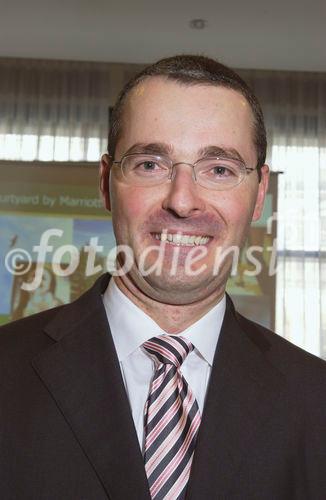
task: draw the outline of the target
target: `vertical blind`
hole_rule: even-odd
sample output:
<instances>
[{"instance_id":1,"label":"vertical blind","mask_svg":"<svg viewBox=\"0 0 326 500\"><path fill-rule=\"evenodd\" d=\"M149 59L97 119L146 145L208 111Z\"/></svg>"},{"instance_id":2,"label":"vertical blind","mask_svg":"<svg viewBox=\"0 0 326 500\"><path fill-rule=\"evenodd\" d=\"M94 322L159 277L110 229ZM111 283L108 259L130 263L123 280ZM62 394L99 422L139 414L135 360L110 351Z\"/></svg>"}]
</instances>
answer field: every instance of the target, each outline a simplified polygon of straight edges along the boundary
<instances>
[{"instance_id":1,"label":"vertical blind","mask_svg":"<svg viewBox=\"0 0 326 500\"><path fill-rule=\"evenodd\" d=\"M31 161L35 160L52 161L97 161L101 152L106 151L109 113L108 109L129 70L124 65L114 64L59 61L50 61L23 59L0 59L0 159Z\"/></svg>"},{"instance_id":2,"label":"vertical blind","mask_svg":"<svg viewBox=\"0 0 326 500\"><path fill-rule=\"evenodd\" d=\"M326 244L326 73L255 71L245 71L242 75L257 92L263 107L267 126L269 145L269 162L272 169L284 172L279 176L278 195L278 262L276 304L276 331L294 343L317 355L326 358L326 274L325 270Z\"/></svg>"}]
</instances>

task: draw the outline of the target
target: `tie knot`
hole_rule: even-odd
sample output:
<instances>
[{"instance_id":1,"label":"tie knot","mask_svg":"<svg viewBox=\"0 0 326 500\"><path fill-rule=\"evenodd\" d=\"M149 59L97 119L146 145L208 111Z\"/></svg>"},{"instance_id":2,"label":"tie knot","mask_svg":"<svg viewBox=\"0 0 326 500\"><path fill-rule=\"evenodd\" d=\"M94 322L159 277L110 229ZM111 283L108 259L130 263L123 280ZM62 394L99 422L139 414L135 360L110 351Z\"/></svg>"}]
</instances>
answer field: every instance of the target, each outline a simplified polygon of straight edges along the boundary
<instances>
[{"instance_id":1,"label":"tie knot","mask_svg":"<svg viewBox=\"0 0 326 500\"><path fill-rule=\"evenodd\" d=\"M193 344L185 338L181 337L165 335L151 338L143 344L144 349L157 361L164 364L171 364L178 368L180 367L187 356L194 348Z\"/></svg>"}]
</instances>

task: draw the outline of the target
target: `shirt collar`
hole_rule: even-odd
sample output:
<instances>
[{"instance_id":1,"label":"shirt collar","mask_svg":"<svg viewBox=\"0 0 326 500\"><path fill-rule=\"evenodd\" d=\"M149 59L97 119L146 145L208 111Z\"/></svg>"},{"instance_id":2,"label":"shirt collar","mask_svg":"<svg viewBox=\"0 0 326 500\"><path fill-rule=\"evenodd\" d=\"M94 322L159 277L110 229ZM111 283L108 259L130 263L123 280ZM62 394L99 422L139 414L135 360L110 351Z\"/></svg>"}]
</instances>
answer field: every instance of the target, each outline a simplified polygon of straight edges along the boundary
<instances>
[{"instance_id":1,"label":"shirt collar","mask_svg":"<svg viewBox=\"0 0 326 500\"><path fill-rule=\"evenodd\" d=\"M122 361L143 344L147 340L155 336L167 334L157 323L131 301L118 287L112 277L103 296L103 301L107 315L112 335L119 361ZM224 316L226 304L225 294L221 301L213 307L210 311L180 334L181 335L191 341L202 357L212 366L215 351L220 331Z\"/></svg>"}]
</instances>

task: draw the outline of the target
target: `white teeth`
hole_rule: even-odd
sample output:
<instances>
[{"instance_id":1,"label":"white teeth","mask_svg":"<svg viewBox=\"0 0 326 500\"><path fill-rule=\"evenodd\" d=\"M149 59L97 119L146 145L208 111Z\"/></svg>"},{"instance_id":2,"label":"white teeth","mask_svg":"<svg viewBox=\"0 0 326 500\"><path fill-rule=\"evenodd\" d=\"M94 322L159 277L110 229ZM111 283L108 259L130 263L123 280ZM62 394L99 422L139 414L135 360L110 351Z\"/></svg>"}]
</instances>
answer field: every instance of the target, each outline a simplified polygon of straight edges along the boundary
<instances>
[{"instance_id":1,"label":"white teeth","mask_svg":"<svg viewBox=\"0 0 326 500\"><path fill-rule=\"evenodd\" d=\"M173 237L173 243L180 244L182 239L182 235L178 233L176 234L174 234Z\"/></svg>"},{"instance_id":2,"label":"white teeth","mask_svg":"<svg viewBox=\"0 0 326 500\"><path fill-rule=\"evenodd\" d=\"M209 237L203 236L183 235L179 233L175 233L173 234L164 232L160 234L156 233L154 238L163 242L167 242L172 243L178 245L193 246L204 245L209 242Z\"/></svg>"}]
</instances>

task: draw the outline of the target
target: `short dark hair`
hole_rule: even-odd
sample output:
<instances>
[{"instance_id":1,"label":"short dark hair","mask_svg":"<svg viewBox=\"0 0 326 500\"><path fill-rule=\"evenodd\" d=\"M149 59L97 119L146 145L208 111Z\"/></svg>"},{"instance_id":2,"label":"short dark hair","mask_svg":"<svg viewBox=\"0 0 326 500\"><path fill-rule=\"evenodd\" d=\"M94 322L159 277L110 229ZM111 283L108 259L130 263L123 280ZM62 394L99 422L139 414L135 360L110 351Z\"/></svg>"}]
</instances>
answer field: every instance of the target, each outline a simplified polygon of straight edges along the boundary
<instances>
[{"instance_id":1,"label":"short dark hair","mask_svg":"<svg viewBox=\"0 0 326 500\"><path fill-rule=\"evenodd\" d=\"M118 97L115 105L112 111L109 135L108 153L113 159L117 143L120 137L122 125L121 121L125 101L131 90L148 77L161 76L185 85L207 84L211 85L222 86L239 92L245 97L249 104L253 113L254 121L253 140L256 148L257 156L257 167L260 180L260 169L265 164L267 146L265 125L262 110L258 101L253 92L241 77L231 69L213 59L197 55L179 55L162 59L152 65L148 66L131 79L123 88Z\"/></svg>"}]
</instances>

